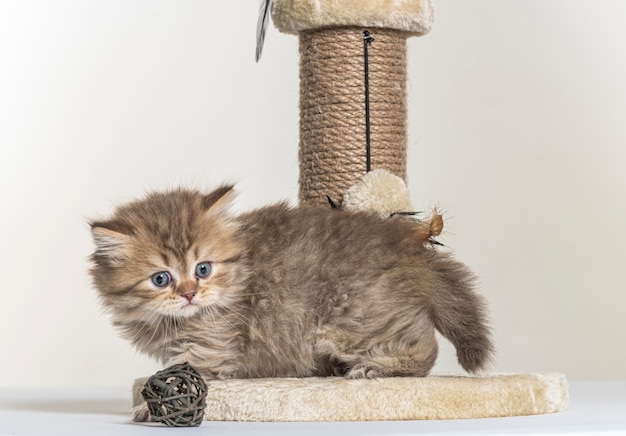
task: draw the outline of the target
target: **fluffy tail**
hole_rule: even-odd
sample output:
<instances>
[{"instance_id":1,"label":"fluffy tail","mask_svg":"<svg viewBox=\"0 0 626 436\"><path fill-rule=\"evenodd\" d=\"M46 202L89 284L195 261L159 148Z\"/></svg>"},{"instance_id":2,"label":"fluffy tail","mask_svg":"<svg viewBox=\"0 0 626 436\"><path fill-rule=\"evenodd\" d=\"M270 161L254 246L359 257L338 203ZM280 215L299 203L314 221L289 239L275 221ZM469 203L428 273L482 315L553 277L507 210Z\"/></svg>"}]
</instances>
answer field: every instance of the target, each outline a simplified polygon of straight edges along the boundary
<instances>
[{"instance_id":1,"label":"fluffy tail","mask_svg":"<svg viewBox=\"0 0 626 436\"><path fill-rule=\"evenodd\" d=\"M486 305L483 298L473 291L474 276L464 265L451 259L446 255L438 255L434 260L432 266L436 276L437 285L433 290L431 297L431 316L437 330L453 344L456 349L458 362L467 371L473 373L485 368L490 362L494 349L490 336L490 330L487 324Z\"/></svg>"}]
</instances>

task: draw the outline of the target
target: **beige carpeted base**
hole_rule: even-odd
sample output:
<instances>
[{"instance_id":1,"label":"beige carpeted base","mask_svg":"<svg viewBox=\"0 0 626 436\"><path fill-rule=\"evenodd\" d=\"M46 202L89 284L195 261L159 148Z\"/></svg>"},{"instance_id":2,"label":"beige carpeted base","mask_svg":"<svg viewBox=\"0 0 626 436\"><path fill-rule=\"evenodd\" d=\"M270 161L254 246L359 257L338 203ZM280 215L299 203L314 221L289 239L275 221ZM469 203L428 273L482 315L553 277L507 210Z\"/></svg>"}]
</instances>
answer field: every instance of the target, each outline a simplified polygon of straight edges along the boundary
<instances>
[{"instance_id":1,"label":"beige carpeted base","mask_svg":"<svg viewBox=\"0 0 626 436\"><path fill-rule=\"evenodd\" d=\"M216 421L250 421L254 422L303 421L354 421L452 419L498 417L552 413L566 410L568 402L568 384L565 376L559 373L519 374L476 377L454 376L432 376L424 378L396 378L348 380L340 378L281 378L209 381L205 420ZM147 378L135 380L133 392L133 407L143 403L140 392Z\"/></svg>"}]
</instances>

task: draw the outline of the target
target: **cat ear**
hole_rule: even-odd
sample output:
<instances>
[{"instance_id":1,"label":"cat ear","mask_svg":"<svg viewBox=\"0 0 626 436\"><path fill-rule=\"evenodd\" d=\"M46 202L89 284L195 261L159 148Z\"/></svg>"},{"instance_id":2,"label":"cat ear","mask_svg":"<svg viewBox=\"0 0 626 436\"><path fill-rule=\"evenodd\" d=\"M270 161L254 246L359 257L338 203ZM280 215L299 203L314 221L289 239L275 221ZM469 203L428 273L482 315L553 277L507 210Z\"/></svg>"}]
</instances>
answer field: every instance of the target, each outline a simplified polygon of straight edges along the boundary
<instances>
[{"instance_id":1,"label":"cat ear","mask_svg":"<svg viewBox=\"0 0 626 436\"><path fill-rule=\"evenodd\" d=\"M234 185L224 185L210 193L204 196L203 200L203 204L207 212L218 213L226 211L230 205L235 196Z\"/></svg>"},{"instance_id":2,"label":"cat ear","mask_svg":"<svg viewBox=\"0 0 626 436\"><path fill-rule=\"evenodd\" d=\"M113 259L120 259L125 257L124 253L126 247L129 242L130 238L128 235L110 229L97 224L92 224L92 235L96 248L95 254Z\"/></svg>"}]
</instances>

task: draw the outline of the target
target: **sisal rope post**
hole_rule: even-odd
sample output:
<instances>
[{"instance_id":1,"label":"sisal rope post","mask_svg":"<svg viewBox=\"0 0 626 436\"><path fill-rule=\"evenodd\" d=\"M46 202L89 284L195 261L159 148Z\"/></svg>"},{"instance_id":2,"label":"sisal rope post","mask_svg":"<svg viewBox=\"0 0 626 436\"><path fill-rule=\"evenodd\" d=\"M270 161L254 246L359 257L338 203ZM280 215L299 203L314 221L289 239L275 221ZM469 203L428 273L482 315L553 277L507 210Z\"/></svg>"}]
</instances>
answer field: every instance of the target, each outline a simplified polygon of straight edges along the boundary
<instances>
[{"instance_id":1,"label":"sisal rope post","mask_svg":"<svg viewBox=\"0 0 626 436\"><path fill-rule=\"evenodd\" d=\"M327 204L327 195L339 204L345 191L357 182L366 173L366 138L364 76L363 27L343 27L304 31L299 34L300 54L300 130L299 159L300 164L299 191L300 202L311 204ZM406 181L407 115L406 88L406 32L387 29L373 29L370 34L374 39L368 55L369 79L369 107L371 135L371 167L385 169Z\"/></svg>"},{"instance_id":2,"label":"sisal rope post","mask_svg":"<svg viewBox=\"0 0 626 436\"><path fill-rule=\"evenodd\" d=\"M368 51L369 103L369 121L371 145L371 169L384 169L406 181L407 117L406 83L407 79L406 41L409 36L425 34L429 31L433 20L432 6L429 0L407 0L396 2L384 0L274 0L272 6L272 18L279 31L298 34L300 54L300 86L299 199L302 204L328 205L327 197L339 204L345 192L366 174L366 120L364 32L368 31L373 39Z\"/></svg>"}]
</instances>

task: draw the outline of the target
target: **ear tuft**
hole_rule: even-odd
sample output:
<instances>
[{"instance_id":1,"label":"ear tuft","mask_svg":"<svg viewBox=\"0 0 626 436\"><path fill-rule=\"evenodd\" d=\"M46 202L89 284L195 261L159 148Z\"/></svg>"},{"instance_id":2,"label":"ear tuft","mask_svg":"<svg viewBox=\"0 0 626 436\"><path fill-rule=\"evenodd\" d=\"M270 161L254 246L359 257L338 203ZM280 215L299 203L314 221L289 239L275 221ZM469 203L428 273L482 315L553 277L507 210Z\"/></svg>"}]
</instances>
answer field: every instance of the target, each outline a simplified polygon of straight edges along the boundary
<instances>
[{"instance_id":1,"label":"ear tuft","mask_svg":"<svg viewBox=\"0 0 626 436\"><path fill-rule=\"evenodd\" d=\"M217 212L224 212L228 207L234 198L235 196L234 185L223 185L210 193L204 196L203 201L203 205L206 211Z\"/></svg>"},{"instance_id":2,"label":"ear tuft","mask_svg":"<svg viewBox=\"0 0 626 436\"><path fill-rule=\"evenodd\" d=\"M97 225L92 225L92 235L96 248L95 255L106 257L113 259L120 259L124 257L125 248L129 241L130 237L128 235Z\"/></svg>"}]
</instances>

